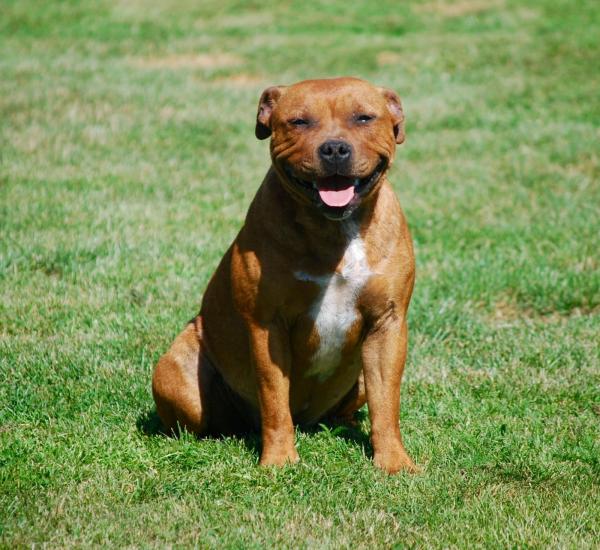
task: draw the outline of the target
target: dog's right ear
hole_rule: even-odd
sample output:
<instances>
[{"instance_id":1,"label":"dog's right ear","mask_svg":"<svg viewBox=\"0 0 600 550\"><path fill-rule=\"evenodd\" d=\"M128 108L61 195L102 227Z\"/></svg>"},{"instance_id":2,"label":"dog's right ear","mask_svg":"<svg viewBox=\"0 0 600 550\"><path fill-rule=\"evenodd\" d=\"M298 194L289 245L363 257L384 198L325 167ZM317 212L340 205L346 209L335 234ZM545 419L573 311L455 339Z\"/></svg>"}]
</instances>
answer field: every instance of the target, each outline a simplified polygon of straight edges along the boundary
<instances>
[{"instance_id":1,"label":"dog's right ear","mask_svg":"<svg viewBox=\"0 0 600 550\"><path fill-rule=\"evenodd\" d=\"M258 139L261 140L268 138L271 134L271 116L274 108L282 93L285 86L273 86L264 90L259 101L257 116L256 121L255 134Z\"/></svg>"}]
</instances>

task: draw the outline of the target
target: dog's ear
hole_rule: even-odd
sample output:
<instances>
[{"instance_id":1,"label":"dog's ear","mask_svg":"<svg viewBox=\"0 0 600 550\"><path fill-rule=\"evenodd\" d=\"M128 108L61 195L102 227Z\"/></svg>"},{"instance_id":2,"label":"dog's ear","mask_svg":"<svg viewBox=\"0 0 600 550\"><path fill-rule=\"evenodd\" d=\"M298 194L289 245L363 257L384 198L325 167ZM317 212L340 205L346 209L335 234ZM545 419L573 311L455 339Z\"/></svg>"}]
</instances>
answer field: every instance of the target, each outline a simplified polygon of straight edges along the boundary
<instances>
[{"instance_id":1,"label":"dog's ear","mask_svg":"<svg viewBox=\"0 0 600 550\"><path fill-rule=\"evenodd\" d=\"M397 93L390 89L386 88L378 88L386 100L389 112L391 113L394 129L395 140L397 144L401 144L405 141L404 118L404 114L400 98Z\"/></svg>"},{"instance_id":2,"label":"dog's ear","mask_svg":"<svg viewBox=\"0 0 600 550\"><path fill-rule=\"evenodd\" d=\"M271 116L274 108L282 93L285 86L273 86L264 90L260 97L256 121L255 134L258 139L261 140L268 138L271 134Z\"/></svg>"}]
</instances>

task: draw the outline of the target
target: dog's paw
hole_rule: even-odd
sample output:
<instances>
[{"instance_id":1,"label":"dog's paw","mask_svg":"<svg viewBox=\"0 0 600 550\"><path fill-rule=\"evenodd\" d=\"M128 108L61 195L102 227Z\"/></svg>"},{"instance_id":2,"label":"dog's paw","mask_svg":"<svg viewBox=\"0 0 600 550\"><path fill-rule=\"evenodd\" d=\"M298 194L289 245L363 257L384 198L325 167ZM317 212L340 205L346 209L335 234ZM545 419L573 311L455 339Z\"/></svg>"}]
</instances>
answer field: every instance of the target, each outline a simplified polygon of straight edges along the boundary
<instances>
[{"instance_id":1,"label":"dog's paw","mask_svg":"<svg viewBox=\"0 0 600 550\"><path fill-rule=\"evenodd\" d=\"M412 474L418 474L423 472L422 468L416 465L404 450L399 451L375 453L373 461L376 466L389 474L395 474L400 472L404 472Z\"/></svg>"},{"instance_id":2,"label":"dog's paw","mask_svg":"<svg viewBox=\"0 0 600 550\"><path fill-rule=\"evenodd\" d=\"M261 456L259 464L262 466L276 466L281 467L287 464L293 464L299 462L299 456L295 448L283 450L264 450Z\"/></svg>"}]
</instances>

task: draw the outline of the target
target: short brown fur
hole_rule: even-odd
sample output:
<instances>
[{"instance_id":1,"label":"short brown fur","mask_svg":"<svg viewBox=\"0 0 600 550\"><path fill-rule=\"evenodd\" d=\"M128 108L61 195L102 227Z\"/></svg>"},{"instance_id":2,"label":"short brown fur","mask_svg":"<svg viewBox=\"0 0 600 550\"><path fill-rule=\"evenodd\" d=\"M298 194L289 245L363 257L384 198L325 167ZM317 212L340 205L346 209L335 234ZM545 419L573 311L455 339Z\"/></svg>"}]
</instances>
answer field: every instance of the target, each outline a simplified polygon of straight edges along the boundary
<instances>
[{"instance_id":1,"label":"short brown fur","mask_svg":"<svg viewBox=\"0 0 600 550\"><path fill-rule=\"evenodd\" d=\"M294 423L312 424L332 415L348 419L367 401L371 420L375 464L390 473L417 470L402 444L399 426L400 387L407 349L407 311L414 283L414 258L411 238L401 207L385 175L393 160L396 144L404 141L403 111L397 94L353 78L304 81L288 87L278 86L265 90L258 105L256 136L262 139L270 136L272 164L249 209L245 223L208 284L198 317L189 323L154 369L153 392L159 414L167 429L174 430L179 426L197 434L226 433L260 427L262 435L261 465L281 465L299 460L294 441ZM371 275L356 297L356 320L346 334L338 365L323 379L309 374L312 359L321 341L311 310L321 291L315 281L298 278L298 271L324 277L343 269L349 227L354 227L364 247ZM383 164L385 169L348 210L347 218L335 219L315 206L313 194L297 184L297 178L309 181L326 175L317 153L319 145L331 137L349 143L354 153L348 176L368 179ZM356 112L374 116L366 123L357 120ZM298 118L311 121L298 126Z\"/></svg>"}]
</instances>

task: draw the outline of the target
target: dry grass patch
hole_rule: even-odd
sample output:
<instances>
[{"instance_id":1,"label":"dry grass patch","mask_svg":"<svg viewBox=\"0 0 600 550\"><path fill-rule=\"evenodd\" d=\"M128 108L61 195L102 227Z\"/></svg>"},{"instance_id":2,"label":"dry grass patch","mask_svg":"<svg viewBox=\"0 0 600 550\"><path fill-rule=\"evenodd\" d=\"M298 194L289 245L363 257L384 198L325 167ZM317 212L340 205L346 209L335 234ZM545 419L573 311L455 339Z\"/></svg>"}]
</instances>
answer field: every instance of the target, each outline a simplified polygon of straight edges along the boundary
<instances>
[{"instance_id":1,"label":"dry grass patch","mask_svg":"<svg viewBox=\"0 0 600 550\"><path fill-rule=\"evenodd\" d=\"M500 326L508 326L524 322L529 323L533 322L537 323L548 324L566 323L571 319L578 318L590 315L596 315L600 313L600 306L586 307L575 307L567 312L555 311L546 314L540 313L529 307L525 307L521 306L513 300L507 300L501 299L495 303L486 319L489 324Z\"/></svg>"},{"instance_id":2,"label":"dry grass patch","mask_svg":"<svg viewBox=\"0 0 600 550\"><path fill-rule=\"evenodd\" d=\"M244 59L240 56L225 52L218 52L214 53L196 53L174 54L163 56L139 58L135 58L130 61L131 65L137 68L148 69L170 70L191 69L219 69L239 66L244 63Z\"/></svg>"},{"instance_id":3,"label":"dry grass patch","mask_svg":"<svg viewBox=\"0 0 600 550\"><path fill-rule=\"evenodd\" d=\"M252 88L256 88L258 94L262 88L268 86L267 80L259 76L246 73L237 73L226 76L218 77L210 81L210 84L221 87L222 86L229 88L245 89Z\"/></svg>"},{"instance_id":4,"label":"dry grass patch","mask_svg":"<svg viewBox=\"0 0 600 550\"><path fill-rule=\"evenodd\" d=\"M376 57L376 62L379 67L390 65L400 64L403 60L401 55L395 52L389 51L383 51L378 53Z\"/></svg>"},{"instance_id":5,"label":"dry grass patch","mask_svg":"<svg viewBox=\"0 0 600 550\"><path fill-rule=\"evenodd\" d=\"M459 17L476 14L493 10L504 6L504 0L464 0L456 2L440 2L442 1L429 2L415 7L415 10L420 13L433 13L444 17L451 18Z\"/></svg>"}]
</instances>

